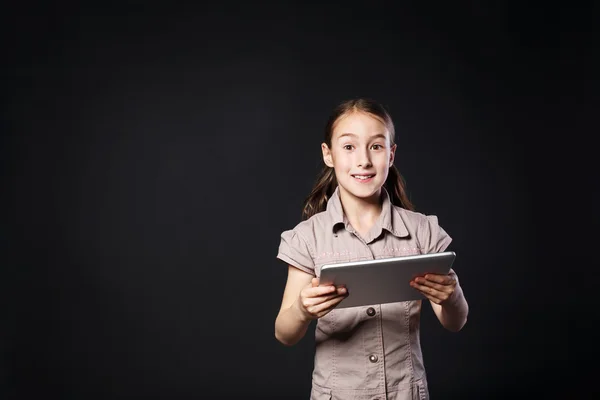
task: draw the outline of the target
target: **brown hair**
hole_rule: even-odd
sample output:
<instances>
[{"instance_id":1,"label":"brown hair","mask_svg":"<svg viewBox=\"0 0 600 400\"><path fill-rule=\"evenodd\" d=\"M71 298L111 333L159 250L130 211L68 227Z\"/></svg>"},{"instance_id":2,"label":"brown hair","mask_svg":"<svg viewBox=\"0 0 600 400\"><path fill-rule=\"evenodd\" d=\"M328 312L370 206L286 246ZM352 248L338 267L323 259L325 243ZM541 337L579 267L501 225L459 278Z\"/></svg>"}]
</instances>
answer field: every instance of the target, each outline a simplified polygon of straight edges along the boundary
<instances>
[{"instance_id":1,"label":"brown hair","mask_svg":"<svg viewBox=\"0 0 600 400\"><path fill-rule=\"evenodd\" d=\"M358 98L344 101L335 108L329 118L325 127L325 138L324 142L331 148L331 142L335 123L342 117L352 112L361 112L369 114L381 121L389 131L391 145L395 144L395 131L393 121L384 106L373 100L364 98ZM316 214L326 209L327 202L336 189L337 185L334 169L325 165L317 177L316 182L310 194L305 200L302 212L302 218L307 219ZM410 210L414 210L414 206L410 201L407 196L405 188L405 182L398 169L393 165L389 168L389 173L384 186L388 193L391 201L395 205Z\"/></svg>"}]
</instances>

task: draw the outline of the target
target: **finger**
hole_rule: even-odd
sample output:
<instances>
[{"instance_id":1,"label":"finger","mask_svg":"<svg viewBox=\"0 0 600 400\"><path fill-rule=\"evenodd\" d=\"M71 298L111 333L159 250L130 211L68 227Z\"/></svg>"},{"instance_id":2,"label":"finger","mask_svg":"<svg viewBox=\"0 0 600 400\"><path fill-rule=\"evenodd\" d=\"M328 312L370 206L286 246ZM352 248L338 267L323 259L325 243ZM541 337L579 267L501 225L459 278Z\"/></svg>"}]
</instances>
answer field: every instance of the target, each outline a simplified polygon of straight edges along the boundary
<instances>
[{"instance_id":1,"label":"finger","mask_svg":"<svg viewBox=\"0 0 600 400\"><path fill-rule=\"evenodd\" d=\"M418 290L428 298L433 301L439 304L444 301L450 296L451 292L437 290L436 288L430 286L419 284L413 281L410 285L414 288Z\"/></svg>"},{"instance_id":2,"label":"finger","mask_svg":"<svg viewBox=\"0 0 600 400\"><path fill-rule=\"evenodd\" d=\"M430 287L442 292L452 292L454 288L453 289L453 285L443 284L437 283L431 280L421 277L417 277L414 281L419 284L422 285ZM442 275L442 280L445 281L444 277Z\"/></svg>"},{"instance_id":3,"label":"finger","mask_svg":"<svg viewBox=\"0 0 600 400\"><path fill-rule=\"evenodd\" d=\"M303 297L312 298L318 297L333 293L337 290L335 286L331 285L326 285L328 286L324 286L310 287L303 290Z\"/></svg>"},{"instance_id":4,"label":"finger","mask_svg":"<svg viewBox=\"0 0 600 400\"><path fill-rule=\"evenodd\" d=\"M444 285L439 284L426 279L424 278L418 277L412 282L416 283L420 287L425 287L434 289L439 290L443 290Z\"/></svg>"},{"instance_id":5,"label":"finger","mask_svg":"<svg viewBox=\"0 0 600 400\"><path fill-rule=\"evenodd\" d=\"M323 304L328 304L330 301L340 297L344 298L347 295L343 294L341 295L339 294L332 294L332 295L306 299L304 306L312 315L320 311Z\"/></svg>"},{"instance_id":6,"label":"finger","mask_svg":"<svg viewBox=\"0 0 600 400\"><path fill-rule=\"evenodd\" d=\"M344 296L347 294L347 290L344 288L333 288L333 291L317 296L306 297L304 302L306 306L311 306L315 305L320 304L330 299L341 295Z\"/></svg>"},{"instance_id":7,"label":"finger","mask_svg":"<svg viewBox=\"0 0 600 400\"><path fill-rule=\"evenodd\" d=\"M454 277L450 274L446 275L432 274L426 274L423 278L430 281L444 285L455 285L456 281Z\"/></svg>"},{"instance_id":8,"label":"finger","mask_svg":"<svg viewBox=\"0 0 600 400\"><path fill-rule=\"evenodd\" d=\"M441 304L442 301L439 299L426 293L424 293L425 297L431 301L437 304Z\"/></svg>"},{"instance_id":9,"label":"finger","mask_svg":"<svg viewBox=\"0 0 600 400\"><path fill-rule=\"evenodd\" d=\"M316 287L319 286L319 278L315 278L317 277L314 278L313 277L311 281L312 287Z\"/></svg>"},{"instance_id":10,"label":"finger","mask_svg":"<svg viewBox=\"0 0 600 400\"><path fill-rule=\"evenodd\" d=\"M443 275L444 280L443 284L452 286L456 286L457 281L456 280L455 276L453 274L449 274L447 275Z\"/></svg>"},{"instance_id":11,"label":"finger","mask_svg":"<svg viewBox=\"0 0 600 400\"><path fill-rule=\"evenodd\" d=\"M441 284L445 284L450 281L449 280L447 275L431 274L426 274L426 275L421 278L423 278L430 281Z\"/></svg>"},{"instance_id":12,"label":"finger","mask_svg":"<svg viewBox=\"0 0 600 400\"><path fill-rule=\"evenodd\" d=\"M320 318L330 312L336 306L348 296L345 295L338 295L318 305L314 306L312 311L314 315Z\"/></svg>"}]
</instances>

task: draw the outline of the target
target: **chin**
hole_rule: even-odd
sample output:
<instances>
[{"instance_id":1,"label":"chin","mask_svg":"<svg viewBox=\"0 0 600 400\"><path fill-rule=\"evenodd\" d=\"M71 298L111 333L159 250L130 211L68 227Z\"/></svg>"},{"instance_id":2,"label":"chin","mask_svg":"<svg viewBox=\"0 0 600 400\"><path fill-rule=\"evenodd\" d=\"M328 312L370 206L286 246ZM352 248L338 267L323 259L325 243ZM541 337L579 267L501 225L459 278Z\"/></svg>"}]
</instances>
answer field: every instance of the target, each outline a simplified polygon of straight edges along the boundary
<instances>
[{"instance_id":1,"label":"chin","mask_svg":"<svg viewBox=\"0 0 600 400\"><path fill-rule=\"evenodd\" d=\"M364 187L366 188L362 188L351 190L347 190L348 193L357 198L360 198L366 200L371 198L375 196L379 196L379 188L381 187L368 188Z\"/></svg>"}]
</instances>

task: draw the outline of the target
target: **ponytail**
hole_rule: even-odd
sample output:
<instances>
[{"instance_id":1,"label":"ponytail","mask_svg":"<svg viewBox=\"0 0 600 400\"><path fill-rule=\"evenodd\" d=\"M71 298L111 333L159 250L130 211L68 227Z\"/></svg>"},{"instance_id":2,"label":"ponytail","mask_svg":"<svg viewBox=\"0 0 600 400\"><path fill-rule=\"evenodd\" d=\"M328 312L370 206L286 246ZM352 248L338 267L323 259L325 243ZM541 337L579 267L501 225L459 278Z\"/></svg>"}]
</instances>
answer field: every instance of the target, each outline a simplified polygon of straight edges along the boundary
<instances>
[{"instance_id":1,"label":"ponytail","mask_svg":"<svg viewBox=\"0 0 600 400\"><path fill-rule=\"evenodd\" d=\"M334 192L337 186L337 181L335 175L334 169L328 166L324 166L317 178L316 183L308 197L305 200L302 212L302 219L305 220L318 213L325 210L329 199Z\"/></svg>"},{"instance_id":2,"label":"ponytail","mask_svg":"<svg viewBox=\"0 0 600 400\"><path fill-rule=\"evenodd\" d=\"M415 208L414 206L410 201L406 193L406 185L404 179L395 165L392 165L389 170L388 176L384 185L389 195L391 203L395 205L414 212Z\"/></svg>"}]
</instances>

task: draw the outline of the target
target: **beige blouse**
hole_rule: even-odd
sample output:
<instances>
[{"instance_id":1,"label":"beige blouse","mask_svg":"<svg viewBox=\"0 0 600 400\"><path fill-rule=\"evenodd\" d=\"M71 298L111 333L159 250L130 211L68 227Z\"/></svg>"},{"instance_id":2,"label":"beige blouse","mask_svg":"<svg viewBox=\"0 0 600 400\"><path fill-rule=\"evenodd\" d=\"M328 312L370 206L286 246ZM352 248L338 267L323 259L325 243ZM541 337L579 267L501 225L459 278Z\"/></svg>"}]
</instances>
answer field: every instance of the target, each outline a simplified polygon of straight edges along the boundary
<instances>
[{"instance_id":1,"label":"beige blouse","mask_svg":"<svg viewBox=\"0 0 600 400\"><path fill-rule=\"evenodd\" d=\"M419 333L421 300L395 303L335 309L317 321L315 334L316 348L312 378L311 400L337 399L394 400L425 399L429 397L426 376L420 343ZM329 200L326 211L317 214L293 228L282 233L277 257L286 263L318 277L323 264L385 258L397 256L441 252L447 248L452 239L438 224L438 217L410 211L393 205L386 191L382 189L383 205L379 218L366 237L362 238L352 227L344 216L338 188Z\"/></svg>"}]
</instances>

